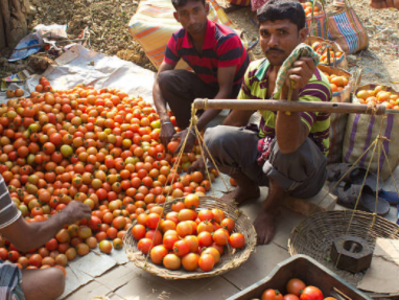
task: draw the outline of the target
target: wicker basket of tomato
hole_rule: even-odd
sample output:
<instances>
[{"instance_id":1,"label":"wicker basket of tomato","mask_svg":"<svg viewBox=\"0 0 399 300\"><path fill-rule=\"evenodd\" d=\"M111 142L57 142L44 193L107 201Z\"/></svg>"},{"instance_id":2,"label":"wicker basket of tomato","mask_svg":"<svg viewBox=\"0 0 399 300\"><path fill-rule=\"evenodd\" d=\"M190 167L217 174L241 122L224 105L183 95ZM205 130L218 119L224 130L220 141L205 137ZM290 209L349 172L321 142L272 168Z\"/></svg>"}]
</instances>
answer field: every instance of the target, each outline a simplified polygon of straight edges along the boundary
<instances>
[{"instance_id":1,"label":"wicker basket of tomato","mask_svg":"<svg viewBox=\"0 0 399 300\"><path fill-rule=\"evenodd\" d=\"M226 300L332 300L351 299L356 300L372 300L372 299L345 281L340 277L310 257L305 255L296 255L278 264L268 276L229 298Z\"/></svg>"},{"instance_id":2,"label":"wicker basket of tomato","mask_svg":"<svg viewBox=\"0 0 399 300\"><path fill-rule=\"evenodd\" d=\"M320 56L320 60L319 64L324 65L336 67L344 70L348 69L348 64L345 52L342 49L340 45L333 41L327 40L320 37L308 36L305 43L312 47L313 50L317 52Z\"/></svg>"},{"instance_id":3,"label":"wicker basket of tomato","mask_svg":"<svg viewBox=\"0 0 399 300\"><path fill-rule=\"evenodd\" d=\"M249 217L239 211L235 205L210 196L204 196L200 197L195 194L190 194L184 198L178 198L158 206L153 207L144 213L140 214L128 229L124 238L125 250L128 257L136 266L154 275L170 280L181 279L195 279L215 276L223 274L238 267L248 259L256 245L256 232Z\"/></svg>"}]
</instances>

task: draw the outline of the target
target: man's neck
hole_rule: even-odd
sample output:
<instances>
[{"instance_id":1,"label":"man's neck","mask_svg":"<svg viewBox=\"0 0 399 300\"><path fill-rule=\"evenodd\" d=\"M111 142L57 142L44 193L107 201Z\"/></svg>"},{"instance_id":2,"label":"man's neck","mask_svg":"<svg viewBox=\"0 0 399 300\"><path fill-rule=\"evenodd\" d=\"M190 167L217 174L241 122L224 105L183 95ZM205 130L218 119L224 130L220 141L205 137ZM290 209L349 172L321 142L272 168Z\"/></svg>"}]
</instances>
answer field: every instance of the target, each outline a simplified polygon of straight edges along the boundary
<instances>
[{"instance_id":1,"label":"man's neck","mask_svg":"<svg viewBox=\"0 0 399 300\"><path fill-rule=\"evenodd\" d=\"M204 32L201 33L196 35L192 35L190 34L192 41L196 46L201 46L201 49L204 43L206 31L205 29Z\"/></svg>"},{"instance_id":2,"label":"man's neck","mask_svg":"<svg viewBox=\"0 0 399 300\"><path fill-rule=\"evenodd\" d=\"M278 73L281 67L282 66L271 66L271 73L276 76L277 76Z\"/></svg>"}]
</instances>

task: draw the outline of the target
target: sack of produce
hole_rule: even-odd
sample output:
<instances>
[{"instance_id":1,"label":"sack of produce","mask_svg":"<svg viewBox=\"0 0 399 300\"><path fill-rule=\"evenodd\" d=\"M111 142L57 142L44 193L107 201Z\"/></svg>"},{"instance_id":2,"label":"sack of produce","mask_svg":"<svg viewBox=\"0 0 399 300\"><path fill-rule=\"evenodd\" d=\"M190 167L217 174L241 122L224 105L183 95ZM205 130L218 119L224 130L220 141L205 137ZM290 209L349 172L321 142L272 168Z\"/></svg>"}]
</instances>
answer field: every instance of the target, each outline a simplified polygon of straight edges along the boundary
<instances>
[{"instance_id":1,"label":"sack of produce","mask_svg":"<svg viewBox=\"0 0 399 300\"><path fill-rule=\"evenodd\" d=\"M344 162L353 163L359 159L380 134L384 138L379 156L377 147L374 156L373 155L373 147L362 158L359 162L358 166L367 168L370 160L373 157L371 165L370 171L376 174L378 170L378 164L380 164L380 175L383 180L387 179L390 175L390 169L394 170L397 166L399 155L399 131L396 129L399 128L399 115L377 115L351 114L348 119L343 148ZM355 91L355 96L352 103L369 104L381 104L390 109L399 109L398 102L399 94L390 87L371 85L367 85L359 88ZM387 156L384 155L384 149Z\"/></svg>"},{"instance_id":2,"label":"sack of produce","mask_svg":"<svg viewBox=\"0 0 399 300\"><path fill-rule=\"evenodd\" d=\"M338 6L336 11L328 14L328 29L329 39L337 42L347 54L355 53L359 51L368 47L369 39L367 32L363 25L356 14L354 9L348 0L343 0L343 6Z\"/></svg>"},{"instance_id":3,"label":"sack of produce","mask_svg":"<svg viewBox=\"0 0 399 300\"><path fill-rule=\"evenodd\" d=\"M130 21L129 26L130 35L141 45L152 64L158 69L163 60L166 46L172 34L181 28L181 24L177 22L173 16L174 8L170 0L142 0L139 5L136 13ZM223 9L219 6L215 0L207 0L210 8L208 18L213 21L230 27L235 29L234 25L225 13ZM189 67L182 59L175 68L181 69L186 69Z\"/></svg>"},{"instance_id":4,"label":"sack of produce","mask_svg":"<svg viewBox=\"0 0 399 300\"><path fill-rule=\"evenodd\" d=\"M326 75L329 80L333 94L332 102L349 103L351 102L351 92L353 83L351 74L343 69L320 65L317 67ZM330 138L329 163L338 163L342 162L342 155L343 151L342 148L348 116L348 114L335 113L330 116Z\"/></svg>"},{"instance_id":5,"label":"sack of produce","mask_svg":"<svg viewBox=\"0 0 399 300\"><path fill-rule=\"evenodd\" d=\"M300 1L305 11L306 17L306 28L307 26L309 36L313 36L320 37L327 39L328 38L328 34L327 15L323 7L323 5L318 2L308 1Z\"/></svg>"},{"instance_id":6,"label":"sack of produce","mask_svg":"<svg viewBox=\"0 0 399 300\"><path fill-rule=\"evenodd\" d=\"M348 64L345 52L342 49L336 42L323 39L319 37L312 37L308 36L306 42L310 46L320 55L320 60L319 64L324 65L335 67L346 70L348 69Z\"/></svg>"}]
</instances>

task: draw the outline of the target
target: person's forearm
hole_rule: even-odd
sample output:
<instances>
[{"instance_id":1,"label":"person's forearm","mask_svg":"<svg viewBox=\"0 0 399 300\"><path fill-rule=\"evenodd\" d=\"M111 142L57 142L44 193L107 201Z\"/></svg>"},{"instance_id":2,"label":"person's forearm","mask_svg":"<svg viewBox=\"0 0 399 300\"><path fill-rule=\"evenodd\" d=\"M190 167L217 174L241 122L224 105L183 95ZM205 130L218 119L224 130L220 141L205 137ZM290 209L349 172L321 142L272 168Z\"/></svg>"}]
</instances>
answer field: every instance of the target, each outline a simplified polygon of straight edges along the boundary
<instances>
[{"instance_id":1,"label":"person's forearm","mask_svg":"<svg viewBox=\"0 0 399 300\"><path fill-rule=\"evenodd\" d=\"M207 109L201 116L198 121L197 124L198 130L200 131L205 128L205 126L217 116L221 111L222 110L212 109Z\"/></svg>"},{"instance_id":2,"label":"person's forearm","mask_svg":"<svg viewBox=\"0 0 399 300\"><path fill-rule=\"evenodd\" d=\"M280 151L284 154L295 152L302 144L306 138L306 133L305 128L300 118L300 112L292 112L288 115L284 112L278 112L276 122L276 136L278 144ZM298 92L294 90L292 94L291 101L298 101Z\"/></svg>"},{"instance_id":3,"label":"person's forearm","mask_svg":"<svg viewBox=\"0 0 399 300\"><path fill-rule=\"evenodd\" d=\"M207 109L201 116L198 121L197 126L200 131L205 128L206 125L217 116L219 115L222 110L212 109ZM231 97L231 95L232 87L228 88L221 88L214 98L215 99L227 99Z\"/></svg>"},{"instance_id":4,"label":"person's forearm","mask_svg":"<svg viewBox=\"0 0 399 300\"><path fill-rule=\"evenodd\" d=\"M159 116L162 123L165 122L170 121L170 119L167 110L166 101L162 95L161 91L160 90L159 84L157 80L156 79L153 88L153 97L155 106Z\"/></svg>"},{"instance_id":5,"label":"person's forearm","mask_svg":"<svg viewBox=\"0 0 399 300\"><path fill-rule=\"evenodd\" d=\"M56 235L58 231L62 229L66 223L66 221L62 212L54 215L47 220L43 222L27 223L27 227L24 233L24 238L13 241L13 237L7 237L16 247L22 251L28 251L32 249L37 248L43 245Z\"/></svg>"}]
</instances>

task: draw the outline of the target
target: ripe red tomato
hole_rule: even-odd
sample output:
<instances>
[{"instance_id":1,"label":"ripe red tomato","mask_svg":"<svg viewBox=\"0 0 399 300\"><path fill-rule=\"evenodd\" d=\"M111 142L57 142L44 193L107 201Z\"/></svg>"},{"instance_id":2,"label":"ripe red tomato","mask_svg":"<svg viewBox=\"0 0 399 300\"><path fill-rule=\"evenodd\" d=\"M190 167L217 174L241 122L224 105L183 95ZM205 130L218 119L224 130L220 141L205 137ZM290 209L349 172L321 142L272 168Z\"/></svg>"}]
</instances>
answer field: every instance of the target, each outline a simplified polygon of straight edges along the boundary
<instances>
[{"instance_id":1,"label":"ripe red tomato","mask_svg":"<svg viewBox=\"0 0 399 300\"><path fill-rule=\"evenodd\" d=\"M295 295L299 297L303 291L306 287L305 283L302 280L295 278L289 280L286 286L287 293Z\"/></svg>"},{"instance_id":2,"label":"ripe red tomato","mask_svg":"<svg viewBox=\"0 0 399 300\"><path fill-rule=\"evenodd\" d=\"M265 291L264 292L261 297L261 300L283 300L283 295L277 290L273 289L269 289Z\"/></svg>"},{"instance_id":3,"label":"ripe red tomato","mask_svg":"<svg viewBox=\"0 0 399 300\"><path fill-rule=\"evenodd\" d=\"M200 201L198 195L194 194L189 194L189 195L185 197L184 203L186 207L190 209L194 209L198 208Z\"/></svg>"},{"instance_id":4,"label":"ripe red tomato","mask_svg":"<svg viewBox=\"0 0 399 300\"><path fill-rule=\"evenodd\" d=\"M180 143L179 141L172 141L168 143L167 148L170 153L174 153L178 147Z\"/></svg>"},{"instance_id":5,"label":"ripe red tomato","mask_svg":"<svg viewBox=\"0 0 399 300\"><path fill-rule=\"evenodd\" d=\"M135 224L137 225L133 226L132 231L131 229L133 237L137 240L139 240L144 237L146 233L146 227L140 224Z\"/></svg>"},{"instance_id":6,"label":"ripe red tomato","mask_svg":"<svg viewBox=\"0 0 399 300\"><path fill-rule=\"evenodd\" d=\"M189 253L182 258L182 264L185 270L186 269L188 271L195 271L197 268L198 267L199 255L195 253Z\"/></svg>"},{"instance_id":7,"label":"ripe red tomato","mask_svg":"<svg viewBox=\"0 0 399 300\"><path fill-rule=\"evenodd\" d=\"M316 287L312 286L307 286L303 291L300 297L300 300L323 300L323 295L321 291L321 290Z\"/></svg>"},{"instance_id":8,"label":"ripe red tomato","mask_svg":"<svg viewBox=\"0 0 399 300\"><path fill-rule=\"evenodd\" d=\"M142 238L138 243L137 248L138 246L138 250L142 252L142 253L146 255L153 247L152 246L152 241L148 238Z\"/></svg>"},{"instance_id":9,"label":"ripe red tomato","mask_svg":"<svg viewBox=\"0 0 399 300\"><path fill-rule=\"evenodd\" d=\"M223 229L217 229L213 234L213 238L214 242L218 245L223 246L227 244L229 239L229 234L227 230Z\"/></svg>"},{"instance_id":10,"label":"ripe red tomato","mask_svg":"<svg viewBox=\"0 0 399 300\"><path fill-rule=\"evenodd\" d=\"M167 254L168 254L168 250L162 245L157 245L159 246L155 246L153 249L152 248L150 253L151 261L155 264L162 264L162 261Z\"/></svg>"},{"instance_id":11,"label":"ripe red tomato","mask_svg":"<svg viewBox=\"0 0 399 300\"><path fill-rule=\"evenodd\" d=\"M180 239L175 235L165 235L163 238L163 243L164 247L168 250L172 250L174 246L174 244Z\"/></svg>"},{"instance_id":12,"label":"ripe red tomato","mask_svg":"<svg viewBox=\"0 0 399 300\"><path fill-rule=\"evenodd\" d=\"M201 270L205 272L208 272L212 270L215 264L215 261L213 256L205 253L206 254L201 254L201 255L198 261L198 264Z\"/></svg>"},{"instance_id":13,"label":"ripe red tomato","mask_svg":"<svg viewBox=\"0 0 399 300\"><path fill-rule=\"evenodd\" d=\"M160 215L156 213L150 213L146 221L146 226L152 229L155 229L160 221Z\"/></svg>"},{"instance_id":14,"label":"ripe red tomato","mask_svg":"<svg viewBox=\"0 0 399 300\"><path fill-rule=\"evenodd\" d=\"M173 246L173 252L180 257L182 257L189 253L190 249L189 244L184 240L180 240L176 242L175 243Z\"/></svg>"},{"instance_id":15,"label":"ripe red tomato","mask_svg":"<svg viewBox=\"0 0 399 300\"><path fill-rule=\"evenodd\" d=\"M240 233L234 233L230 236L229 240L231 247L236 248L241 248L245 246L245 237Z\"/></svg>"},{"instance_id":16,"label":"ripe red tomato","mask_svg":"<svg viewBox=\"0 0 399 300\"><path fill-rule=\"evenodd\" d=\"M163 265L168 269L172 270L176 270L180 269L182 263L180 257L174 254L167 254L163 259Z\"/></svg>"}]
</instances>

